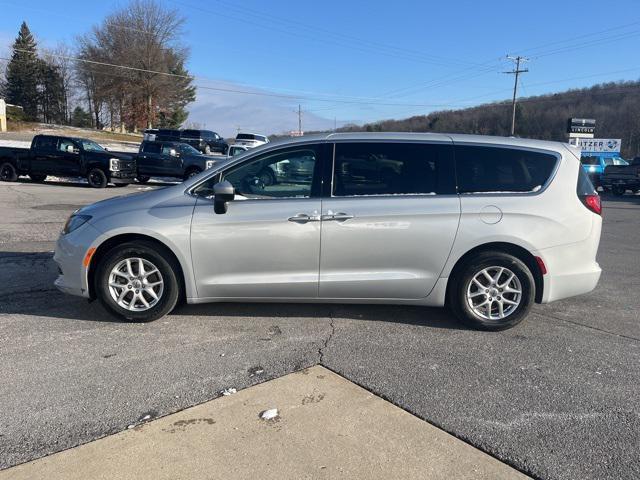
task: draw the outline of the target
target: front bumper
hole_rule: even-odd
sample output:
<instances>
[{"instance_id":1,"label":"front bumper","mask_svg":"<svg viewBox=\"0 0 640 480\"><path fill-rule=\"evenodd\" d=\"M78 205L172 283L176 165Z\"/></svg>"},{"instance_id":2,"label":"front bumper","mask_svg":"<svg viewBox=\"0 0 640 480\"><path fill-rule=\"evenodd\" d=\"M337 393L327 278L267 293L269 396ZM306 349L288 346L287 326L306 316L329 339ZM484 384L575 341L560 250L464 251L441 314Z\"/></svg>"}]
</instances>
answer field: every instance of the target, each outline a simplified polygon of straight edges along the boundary
<instances>
[{"instance_id":1,"label":"front bumper","mask_svg":"<svg viewBox=\"0 0 640 480\"><path fill-rule=\"evenodd\" d=\"M84 259L92 245L97 244L97 240L101 234L98 230L89 223L86 223L76 230L66 235L60 235L57 242L55 252L53 258L58 267L59 275L54 282L55 287L64 293L89 298L88 277L88 268L83 265Z\"/></svg>"},{"instance_id":2,"label":"front bumper","mask_svg":"<svg viewBox=\"0 0 640 480\"><path fill-rule=\"evenodd\" d=\"M132 170L133 171L110 171L110 182L120 184L124 183L129 184L134 182L136 176L136 172Z\"/></svg>"}]
</instances>

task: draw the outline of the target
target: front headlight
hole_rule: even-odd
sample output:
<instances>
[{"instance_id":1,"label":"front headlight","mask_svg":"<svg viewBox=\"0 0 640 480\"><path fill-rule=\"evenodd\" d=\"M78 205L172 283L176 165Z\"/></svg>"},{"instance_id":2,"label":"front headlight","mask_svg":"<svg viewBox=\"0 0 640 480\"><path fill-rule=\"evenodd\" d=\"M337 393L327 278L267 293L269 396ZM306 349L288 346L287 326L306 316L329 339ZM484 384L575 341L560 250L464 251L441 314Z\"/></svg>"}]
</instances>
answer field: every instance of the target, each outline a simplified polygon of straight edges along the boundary
<instances>
[{"instance_id":1,"label":"front headlight","mask_svg":"<svg viewBox=\"0 0 640 480\"><path fill-rule=\"evenodd\" d=\"M214 160L207 160L205 165L207 170L213 167L216 163L216 161Z\"/></svg>"},{"instance_id":2,"label":"front headlight","mask_svg":"<svg viewBox=\"0 0 640 480\"><path fill-rule=\"evenodd\" d=\"M120 159L116 158L111 158L110 161L110 170L113 171L119 171L120 169Z\"/></svg>"},{"instance_id":3,"label":"front headlight","mask_svg":"<svg viewBox=\"0 0 640 480\"><path fill-rule=\"evenodd\" d=\"M65 235L72 232L84 224L92 218L90 215L72 214L67 221L62 231L62 234Z\"/></svg>"}]
</instances>

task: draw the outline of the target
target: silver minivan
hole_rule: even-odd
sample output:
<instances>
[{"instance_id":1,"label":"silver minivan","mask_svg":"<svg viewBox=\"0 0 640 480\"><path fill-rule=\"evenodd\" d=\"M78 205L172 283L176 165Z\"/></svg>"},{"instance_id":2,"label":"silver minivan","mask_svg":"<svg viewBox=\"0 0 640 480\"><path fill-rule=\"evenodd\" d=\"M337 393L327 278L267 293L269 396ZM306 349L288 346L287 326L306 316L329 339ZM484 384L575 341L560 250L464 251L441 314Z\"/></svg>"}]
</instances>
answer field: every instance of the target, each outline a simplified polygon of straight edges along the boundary
<instances>
[{"instance_id":1,"label":"silver minivan","mask_svg":"<svg viewBox=\"0 0 640 480\"><path fill-rule=\"evenodd\" d=\"M458 318L472 327L493 330L508 328L524 319L534 302L545 303L592 291L602 273L596 260L602 222L600 199L579 163L580 152L567 144L523 139L459 135L391 133L370 134L358 133L303 137L280 143L271 143L242 154L176 186L103 201L78 210L69 219L59 239L54 258L61 270L55 285L64 292L99 300L112 313L127 320L146 321L161 318L180 302L313 302L402 304L432 306L448 305ZM266 182L265 171L290 171Z\"/></svg>"}]
</instances>

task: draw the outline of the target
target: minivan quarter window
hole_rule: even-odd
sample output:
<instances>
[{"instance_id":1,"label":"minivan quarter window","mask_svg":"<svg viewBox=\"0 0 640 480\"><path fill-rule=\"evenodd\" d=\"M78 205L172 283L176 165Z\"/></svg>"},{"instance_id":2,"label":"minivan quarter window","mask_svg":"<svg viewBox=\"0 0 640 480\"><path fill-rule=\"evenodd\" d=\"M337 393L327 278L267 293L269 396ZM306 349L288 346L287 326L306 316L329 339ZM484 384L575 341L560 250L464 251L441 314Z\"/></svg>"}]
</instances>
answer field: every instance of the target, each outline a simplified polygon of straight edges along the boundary
<instances>
[{"instance_id":1,"label":"minivan quarter window","mask_svg":"<svg viewBox=\"0 0 640 480\"><path fill-rule=\"evenodd\" d=\"M366 143L336 143L333 176L333 196L339 197L346 196L388 195L455 194L454 167L452 153L453 147L447 144L407 143Z\"/></svg>"},{"instance_id":2,"label":"minivan quarter window","mask_svg":"<svg viewBox=\"0 0 640 480\"><path fill-rule=\"evenodd\" d=\"M459 193L486 193L535 192L540 190L546 184L553 172L558 161L558 157L553 154L515 148L507 148L488 146L456 145L455 150L457 180Z\"/></svg>"}]
</instances>

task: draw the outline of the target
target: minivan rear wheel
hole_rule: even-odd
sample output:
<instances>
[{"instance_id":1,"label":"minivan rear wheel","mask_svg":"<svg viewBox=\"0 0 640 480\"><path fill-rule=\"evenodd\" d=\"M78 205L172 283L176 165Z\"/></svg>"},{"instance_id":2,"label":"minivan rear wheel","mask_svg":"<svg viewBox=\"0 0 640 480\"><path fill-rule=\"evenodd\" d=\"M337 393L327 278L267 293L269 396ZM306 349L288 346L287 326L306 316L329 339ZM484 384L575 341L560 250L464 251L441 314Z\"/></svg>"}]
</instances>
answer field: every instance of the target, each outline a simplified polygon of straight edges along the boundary
<instances>
[{"instance_id":1,"label":"minivan rear wheel","mask_svg":"<svg viewBox=\"0 0 640 480\"><path fill-rule=\"evenodd\" d=\"M449 292L449 303L454 314L464 323L476 329L497 331L511 328L526 318L534 302L535 296L535 282L532 274L526 264L516 257L502 252L483 252L466 262L455 274Z\"/></svg>"},{"instance_id":2,"label":"minivan rear wheel","mask_svg":"<svg viewBox=\"0 0 640 480\"><path fill-rule=\"evenodd\" d=\"M148 242L141 241L126 243L116 246L103 256L97 267L94 287L98 298L105 308L116 316L128 321L143 322L155 320L171 312L178 302L181 289L177 272L178 268L167 253L159 251L158 247Z\"/></svg>"}]
</instances>

